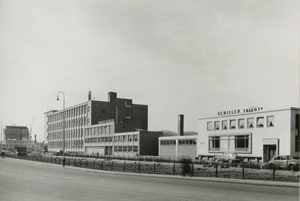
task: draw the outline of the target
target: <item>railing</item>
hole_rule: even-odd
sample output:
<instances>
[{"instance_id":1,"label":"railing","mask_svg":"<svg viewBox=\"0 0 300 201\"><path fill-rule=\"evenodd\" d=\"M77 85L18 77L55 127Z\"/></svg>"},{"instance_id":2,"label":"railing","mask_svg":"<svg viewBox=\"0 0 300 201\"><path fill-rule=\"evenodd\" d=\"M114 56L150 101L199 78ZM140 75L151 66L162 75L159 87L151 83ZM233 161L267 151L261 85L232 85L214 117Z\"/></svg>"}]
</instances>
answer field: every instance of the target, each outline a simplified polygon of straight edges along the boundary
<instances>
[{"instance_id":1,"label":"railing","mask_svg":"<svg viewBox=\"0 0 300 201\"><path fill-rule=\"evenodd\" d=\"M195 160L188 159L184 160L176 158L164 158L164 160L158 161L159 157L134 157L141 160L133 160L133 158L128 157L130 160L111 158L94 158L72 157L66 157L65 165L68 166L101 170L110 171L123 172L136 173L153 174L178 175L197 177L212 177L227 178L240 179L263 180L278 181L299 182L299 177L295 176L294 172L288 171L291 173L287 175L287 172L275 168L270 170L266 163L261 163L245 162L237 164L224 163L220 164L211 161ZM4 157L8 157L45 163L49 163L58 165L62 165L63 161L62 157L43 155L19 156L8 154Z\"/></svg>"}]
</instances>

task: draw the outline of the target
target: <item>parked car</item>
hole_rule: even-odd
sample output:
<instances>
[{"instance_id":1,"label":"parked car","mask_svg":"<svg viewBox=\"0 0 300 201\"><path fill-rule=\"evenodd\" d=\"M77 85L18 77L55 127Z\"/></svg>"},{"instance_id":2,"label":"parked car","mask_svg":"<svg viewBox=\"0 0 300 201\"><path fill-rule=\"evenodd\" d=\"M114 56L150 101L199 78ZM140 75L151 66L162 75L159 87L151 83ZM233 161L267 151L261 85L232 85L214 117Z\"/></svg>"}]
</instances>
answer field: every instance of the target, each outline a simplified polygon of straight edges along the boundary
<instances>
[{"instance_id":1,"label":"parked car","mask_svg":"<svg viewBox=\"0 0 300 201\"><path fill-rule=\"evenodd\" d=\"M233 162L235 163L243 161L243 158L242 157L237 155L236 153L230 152L225 152L221 155L217 155L215 158L215 161L218 162L222 161L223 162L228 162L232 163Z\"/></svg>"},{"instance_id":2,"label":"parked car","mask_svg":"<svg viewBox=\"0 0 300 201\"><path fill-rule=\"evenodd\" d=\"M295 170L299 169L299 159L296 159L289 155L277 155L279 156L274 156L269 162L269 166L272 170L275 166L277 168L281 168L286 169Z\"/></svg>"}]
</instances>

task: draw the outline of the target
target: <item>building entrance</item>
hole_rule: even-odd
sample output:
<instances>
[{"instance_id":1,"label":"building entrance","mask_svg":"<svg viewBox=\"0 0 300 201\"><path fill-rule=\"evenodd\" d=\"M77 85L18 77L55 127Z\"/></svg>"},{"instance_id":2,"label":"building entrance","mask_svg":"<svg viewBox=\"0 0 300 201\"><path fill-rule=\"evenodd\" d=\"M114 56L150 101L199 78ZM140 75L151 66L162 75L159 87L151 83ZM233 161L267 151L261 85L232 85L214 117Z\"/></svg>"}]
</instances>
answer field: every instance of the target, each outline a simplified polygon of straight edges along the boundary
<instances>
[{"instance_id":1,"label":"building entrance","mask_svg":"<svg viewBox=\"0 0 300 201\"><path fill-rule=\"evenodd\" d=\"M273 156L275 156L277 152L276 145L264 145L264 162L267 162L273 158Z\"/></svg>"}]
</instances>

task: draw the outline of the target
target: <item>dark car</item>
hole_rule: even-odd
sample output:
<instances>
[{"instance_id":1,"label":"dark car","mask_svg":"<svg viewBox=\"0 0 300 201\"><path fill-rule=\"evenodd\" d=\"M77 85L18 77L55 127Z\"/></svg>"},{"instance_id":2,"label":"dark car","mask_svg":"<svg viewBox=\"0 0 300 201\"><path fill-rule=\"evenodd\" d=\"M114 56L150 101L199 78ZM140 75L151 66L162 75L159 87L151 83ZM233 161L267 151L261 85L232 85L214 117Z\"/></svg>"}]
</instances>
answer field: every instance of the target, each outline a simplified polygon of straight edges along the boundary
<instances>
[{"instance_id":1,"label":"dark car","mask_svg":"<svg viewBox=\"0 0 300 201\"><path fill-rule=\"evenodd\" d=\"M276 167L276 168L280 168L285 169L295 170L299 169L299 159L296 159L289 155L277 155L279 156L274 156L269 162L269 167L272 169Z\"/></svg>"},{"instance_id":2,"label":"dark car","mask_svg":"<svg viewBox=\"0 0 300 201\"><path fill-rule=\"evenodd\" d=\"M231 152L225 152L221 155L217 155L215 158L216 163L217 162L222 162L220 161L224 162L235 163L243 161L243 158L239 156L235 153Z\"/></svg>"}]
</instances>

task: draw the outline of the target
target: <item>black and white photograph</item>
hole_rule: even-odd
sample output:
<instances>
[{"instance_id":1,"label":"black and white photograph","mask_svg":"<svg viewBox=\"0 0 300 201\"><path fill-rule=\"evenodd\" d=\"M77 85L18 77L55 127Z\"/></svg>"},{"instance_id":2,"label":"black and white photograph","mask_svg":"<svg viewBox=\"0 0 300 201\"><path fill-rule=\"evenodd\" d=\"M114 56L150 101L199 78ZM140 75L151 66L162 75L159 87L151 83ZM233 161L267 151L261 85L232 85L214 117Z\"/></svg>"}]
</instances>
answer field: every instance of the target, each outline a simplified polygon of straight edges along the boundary
<instances>
[{"instance_id":1,"label":"black and white photograph","mask_svg":"<svg viewBox=\"0 0 300 201\"><path fill-rule=\"evenodd\" d=\"M300 123L300 2L295 0L78 0L0 0L0 201L146 201L151 200L192 201L299 201Z\"/></svg>"}]
</instances>

